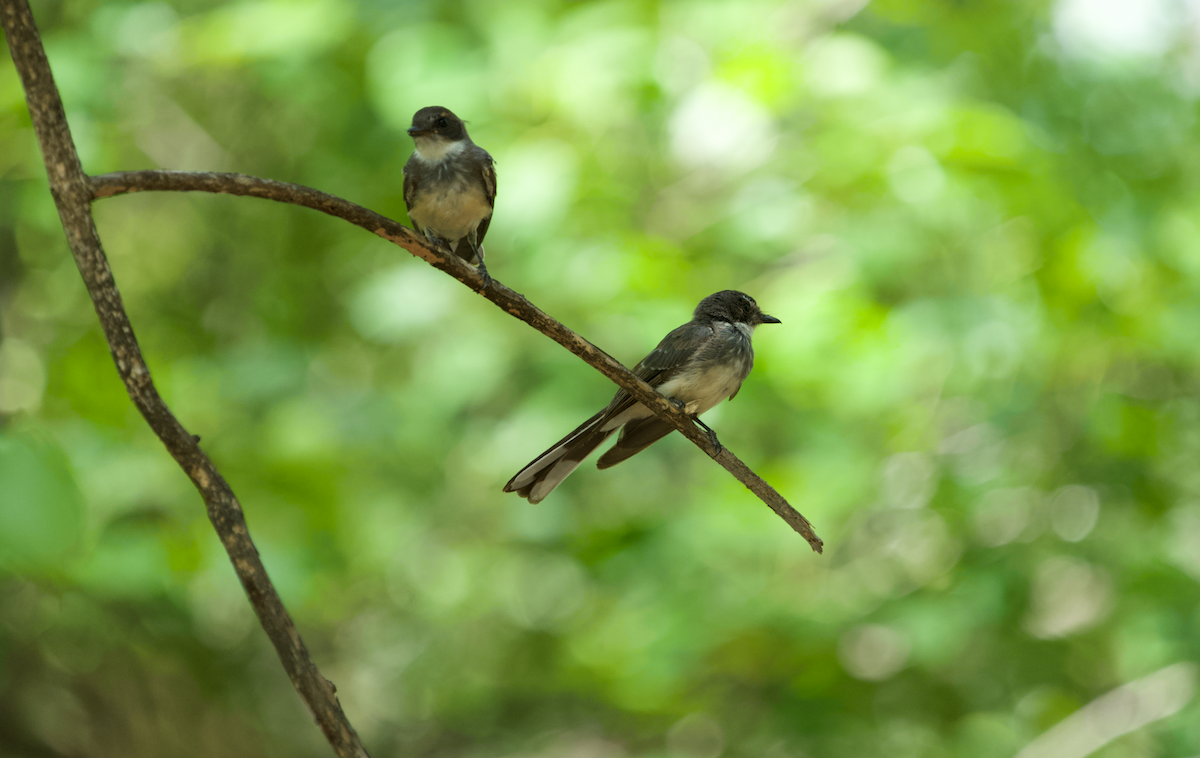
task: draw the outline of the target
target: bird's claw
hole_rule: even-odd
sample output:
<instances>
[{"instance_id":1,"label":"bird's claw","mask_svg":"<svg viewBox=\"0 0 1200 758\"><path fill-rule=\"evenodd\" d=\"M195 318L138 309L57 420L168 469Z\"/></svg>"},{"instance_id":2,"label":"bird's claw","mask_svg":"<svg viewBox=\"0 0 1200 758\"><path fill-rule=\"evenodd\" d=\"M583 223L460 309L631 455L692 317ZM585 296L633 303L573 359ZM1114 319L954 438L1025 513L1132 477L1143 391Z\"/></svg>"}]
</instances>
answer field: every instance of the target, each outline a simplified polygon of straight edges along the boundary
<instances>
[{"instance_id":1,"label":"bird's claw","mask_svg":"<svg viewBox=\"0 0 1200 758\"><path fill-rule=\"evenodd\" d=\"M713 430L697 418L693 421L706 432L708 438L714 449L713 455L719 455L724 449L723 445L720 443L714 430Z\"/></svg>"}]
</instances>

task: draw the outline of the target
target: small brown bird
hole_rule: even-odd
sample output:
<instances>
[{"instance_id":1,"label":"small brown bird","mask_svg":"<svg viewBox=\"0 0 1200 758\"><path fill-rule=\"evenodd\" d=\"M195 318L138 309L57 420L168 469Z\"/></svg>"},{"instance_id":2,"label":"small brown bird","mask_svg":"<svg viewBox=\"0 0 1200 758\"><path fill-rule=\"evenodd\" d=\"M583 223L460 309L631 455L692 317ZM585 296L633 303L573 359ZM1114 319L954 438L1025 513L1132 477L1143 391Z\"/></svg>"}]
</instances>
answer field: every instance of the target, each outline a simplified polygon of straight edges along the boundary
<instances>
[{"instance_id":1,"label":"small brown bird","mask_svg":"<svg viewBox=\"0 0 1200 758\"><path fill-rule=\"evenodd\" d=\"M650 354L635 366L632 372L695 418L727 398L733 399L753 366L752 334L757 325L780 323L779 319L763 313L750 295L727 289L704 298L695 309L692 320L669 333ZM621 388L609 404L517 473L504 488L504 492L514 492L534 503L543 500L599 445L620 428L619 441L598 460L598 468L604 469L629 458L675 430ZM717 445L714 432L696 418Z\"/></svg>"},{"instance_id":2,"label":"small brown bird","mask_svg":"<svg viewBox=\"0 0 1200 758\"><path fill-rule=\"evenodd\" d=\"M464 122L448 109L440 106L429 106L416 111L408 133L415 141L415 149L404 167L404 197L410 218L417 230L435 242L444 242L454 253L467 262L478 266L486 286L491 280L484 264L483 241L491 220L496 192L496 179L493 160L488 152L474 144L469 137Z\"/></svg>"}]
</instances>

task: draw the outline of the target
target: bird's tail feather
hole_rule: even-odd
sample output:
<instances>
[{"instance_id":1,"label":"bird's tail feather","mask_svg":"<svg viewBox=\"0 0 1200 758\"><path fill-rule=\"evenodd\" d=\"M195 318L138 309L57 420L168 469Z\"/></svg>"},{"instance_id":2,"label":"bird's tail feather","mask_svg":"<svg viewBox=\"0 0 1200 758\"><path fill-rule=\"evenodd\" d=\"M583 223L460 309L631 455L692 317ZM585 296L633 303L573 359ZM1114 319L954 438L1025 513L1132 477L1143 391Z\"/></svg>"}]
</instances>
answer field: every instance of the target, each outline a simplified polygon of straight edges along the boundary
<instances>
[{"instance_id":1,"label":"bird's tail feather","mask_svg":"<svg viewBox=\"0 0 1200 758\"><path fill-rule=\"evenodd\" d=\"M517 473L504 487L504 492L514 492L534 503L539 502L558 486L592 451L616 431L602 429L605 411L601 411L586 421Z\"/></svg>"},{"instance_id":2,"label":"bird's tail feather","mask_svg":"<svg viewBox=\"0 0 1200 758\"><path fill-rule=\"evenodd\" d=\"M476 241L477 232L473 231L458 241L452 248L453 252L469 264L474 265L478 265L482 263L485 256L485 252L482 244Z\"/></svg>"},{"instance_id":3,"label":"bird's tail feather","mask_svg":"<svg viewBox=\"0 0 1200 758\"><path fill-rule=\"evenodd\" d=\"M604 469L620 463L671 433L675 428L654 415L643 419L632 420L623 427L617 443L600 457L597 463L597 468Z\"/></svg>"}]
</instances>

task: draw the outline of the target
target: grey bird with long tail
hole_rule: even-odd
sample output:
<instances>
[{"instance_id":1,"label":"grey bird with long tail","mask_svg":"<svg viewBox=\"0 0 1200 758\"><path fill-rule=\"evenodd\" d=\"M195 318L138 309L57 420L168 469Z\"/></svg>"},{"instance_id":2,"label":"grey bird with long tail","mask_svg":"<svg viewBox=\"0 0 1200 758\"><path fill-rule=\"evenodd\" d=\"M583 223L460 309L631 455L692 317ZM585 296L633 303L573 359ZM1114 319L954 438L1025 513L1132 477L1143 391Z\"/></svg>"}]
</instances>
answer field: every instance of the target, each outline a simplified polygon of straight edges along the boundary
<instances>
[{"instance_id":1,"label":"grey bird with long tail","mask_svg":"<svg viewBox=\"0 0 1200 758\"><path fill-rule=\"evenodd\" d=\"M780 323L779 319L764 314L752 297L735 290L724 290L704 298L695 309L692 320L669 333L650 354L635 366L632 372L695 418L725 399L734 397L753 366L752 334L757 325ZM536 504L554 490L587 456L620 428L619 441L598 460L598 468L612 467L644 449L675 430L621 388L608 405L522 469L504 486L504 492L514 492ZM715 434L696 418L717 445Z\"/></svg>"},{"instance_id":2,"label":"grey bird with long tail","mask_svg":"<svg viewBox=\"0 0 1200 758\"><path fill-rule=\"evenodd\" d=\"M478 266L486 284L491 282L484 261L483 241L491 221L496 193L496 178L493 159L487 151L473 143L462 120L442 106L429 106L416 111L408 134L414 138L415 149L404 167L404 198L410 218L417 230L435 242L444 242L451 251L467 262Z\"/></svg>"}]
</instances>

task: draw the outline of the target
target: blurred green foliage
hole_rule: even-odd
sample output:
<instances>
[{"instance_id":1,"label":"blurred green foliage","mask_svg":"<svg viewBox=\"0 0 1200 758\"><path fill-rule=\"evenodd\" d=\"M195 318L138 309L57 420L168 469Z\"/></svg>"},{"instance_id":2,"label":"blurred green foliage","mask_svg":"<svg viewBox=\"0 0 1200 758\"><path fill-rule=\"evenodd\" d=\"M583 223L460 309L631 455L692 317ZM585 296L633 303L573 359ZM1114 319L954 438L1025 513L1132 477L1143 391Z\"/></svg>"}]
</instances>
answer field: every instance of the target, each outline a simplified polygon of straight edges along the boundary
<instances>
[{"instance_id":1,"label":"blurred green foliage","mask_svg":"<svg viewBox=\"0 0 1200 758\"><path fill-rule=\"evenodd\" d=\"M639 0L134 2L66 0L34 7L88 172L154 167L232 170L311 185L403 220L400 170L412 147L403 130L419 106L450 106L498 161L499 195L488 242L490 272L630 365L713 290L743 288L784 324L759 331L757 368L736 400L705 419L814 523L828 546L822 557L677 434L610 472L586 465L538 506L499 492L514 471L611 397L610 383L543 337L398 249L320 213L243 198L146 193L97 203L97 222L149 364L167 400L235 487L274 581L373 756L757 757L960 756L1035 756L1176 757L1200 753L1200 705L1193 699L1200 648L1200 215L1200 48L1194 4L1026 0ZM65 244L15 73L4 63L0 76L0 746L3 756L328 755L261 633L195 493L128 402ZM1095 699L1130 681L1126 699Z\"/></svg>"}]
</instances>

